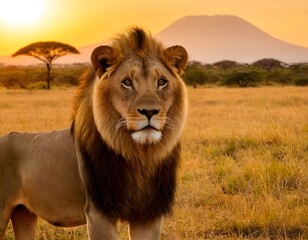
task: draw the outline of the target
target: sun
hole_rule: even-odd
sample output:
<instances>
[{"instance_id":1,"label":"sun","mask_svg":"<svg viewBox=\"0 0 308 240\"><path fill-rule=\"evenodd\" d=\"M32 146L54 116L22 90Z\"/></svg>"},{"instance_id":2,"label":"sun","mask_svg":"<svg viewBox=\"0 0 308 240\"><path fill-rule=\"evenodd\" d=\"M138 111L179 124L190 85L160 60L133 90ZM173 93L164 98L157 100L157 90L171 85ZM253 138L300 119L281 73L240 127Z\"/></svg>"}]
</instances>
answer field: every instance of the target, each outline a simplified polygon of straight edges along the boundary
<instances>
[{"instance_id":1,"label":"sun","mask_svg":"<svg viewBox=\"0 0 308 240\"><path fill-rule=\"evenodd\" d=\"M27 24L32 23L39 19L42 14L43 14L45 7L45 0L0 0L0 18L1 18L7 22L15 24Z\"/></svg>"}]
</instances>

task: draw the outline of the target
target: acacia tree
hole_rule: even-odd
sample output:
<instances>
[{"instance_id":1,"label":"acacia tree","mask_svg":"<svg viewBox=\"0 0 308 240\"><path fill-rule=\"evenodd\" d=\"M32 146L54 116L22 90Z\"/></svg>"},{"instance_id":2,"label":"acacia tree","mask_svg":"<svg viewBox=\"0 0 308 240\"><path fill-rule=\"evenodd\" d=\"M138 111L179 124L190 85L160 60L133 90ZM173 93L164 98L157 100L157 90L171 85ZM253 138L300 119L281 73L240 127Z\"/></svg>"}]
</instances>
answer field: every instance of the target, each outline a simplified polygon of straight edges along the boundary
<instances>
[{"instance_id":1,"label":"acacia tree","mask_svg":"<svg viewBox=\"0 0 308 240\"><path fill-rule=\"evenodd\" d=\"M75 54L79 54L79 51L75 48L67 44L62 43L58 42L37 42L22 48L12 55L12 57L18 56L21 55L25 55L34 57L38 59L46 64L47 72L46 81L47 85L47 89L50 89L50 80L51 82L50 72L52 67L53 61L62 56L66 55L70 53Z\"/></svg>"},{"instance_id":2,"label":"acacia tree","mask_svg":"<svg viewBox=\"0 0 308 240\"><path fill-rule=\"evenodd\" d=\"M269 73L273 68L277 67L280 68L284 66L285 64L282 62L278 60L270 58L266 58L259 60L253 63L254 66L257 66L262 68L268 71Z\"/></svg>"}]
</instances>

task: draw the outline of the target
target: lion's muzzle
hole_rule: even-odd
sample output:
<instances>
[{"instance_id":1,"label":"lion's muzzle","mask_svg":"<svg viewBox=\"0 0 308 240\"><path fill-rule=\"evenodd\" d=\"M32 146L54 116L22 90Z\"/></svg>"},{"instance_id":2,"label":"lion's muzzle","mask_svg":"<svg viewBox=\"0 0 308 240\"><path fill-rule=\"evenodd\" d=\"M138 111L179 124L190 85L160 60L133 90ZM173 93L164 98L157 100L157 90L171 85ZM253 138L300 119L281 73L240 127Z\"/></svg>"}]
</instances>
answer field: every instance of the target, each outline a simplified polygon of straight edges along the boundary
<instances>
[{"instance_id":1,"label":"lion's muzzle","mask_svg":"<svg viewBox=\"0 0 308 240\"><path fill-rule=\"evenodd\" d=\"M161 130L163 126L162 116L159 116L160 112L159 108L152 109L154 108L138 108L137 111L139 116L139 120L136 127L132 133L131 135L133 139L136 143L145 144L152 144L156 143L161 140L162 134Z\"/></svg>"}]
</instances>

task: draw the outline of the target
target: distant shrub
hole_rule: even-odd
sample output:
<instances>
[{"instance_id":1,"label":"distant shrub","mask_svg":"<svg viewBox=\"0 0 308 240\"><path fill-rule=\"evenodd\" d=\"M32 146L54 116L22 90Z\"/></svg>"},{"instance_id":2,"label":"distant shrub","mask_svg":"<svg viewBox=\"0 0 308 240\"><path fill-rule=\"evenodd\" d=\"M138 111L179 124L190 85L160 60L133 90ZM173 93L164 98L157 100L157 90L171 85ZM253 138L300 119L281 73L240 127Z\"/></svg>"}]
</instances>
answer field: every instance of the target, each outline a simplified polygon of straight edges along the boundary
<instances>
[{"instance_id":1,"label":"distant shrub","mask_svg":"<svg viewBox=\"0 0 308 240\"><path fill-rule=\"evenodd\" d=\"M206 75L203 71L197 70L192 70L194 71L189 71L185 74L184 79L187 84L190 85L194 86L195 89L198 86L196 85L201 85L205 83L206 81L207 76Z\"/></svg>"},{"instance_id":2,"label":"distant shrub","mask_svg":"<svg viewBox=\"0 0 308 240\"><path fill-rule=\"evenodd\" d=\"M235 72L225 79L224 84L228 86L237 85L241 87L256 86L260 81L260 77L259 73L255 71L250 71L252 72Z\"/></svg>"},{"instance_id":3,"label":"distant shrub","mask_svg":"<svg viewBox=\"0 0 308 240\"><path fill-rule=\"evenodd\" d=\"M58 77L54 79L54 83L56 84L63 85L74 85L72 86L78 85L79 81L79 76L77 76L69 74L69 75L58 76Z\"/></svg>"},{"instance_id":4,"label":"distant shrub","mask_svg":"<svg viewBox=\"0 0 308 240\"><path fill-rule=\"evenodd\" d=\"M196 65L192 65L188 67L184 75L184 80L186 84L191 85L195 88L198 86L196 85L200 85L205 84L208 78L207 75L203 69L202 70L202 66Z\"/></svg>"},{"instance_id":5,"label":"distant shrub","mask_svg":"<svg viewBox=\"0 0 308 240\"><path fill-rule=\"evenodd\" d=\"M4 80L3 81L3 86L7 88L7 89L16 88L21 88L25 89L27 88L27 84L21 79L23 78L19 78L17 77L12 76L10 77L9 77Z\"/></svg>"},{"instance_id":6,"label":"distant shrub","mask_svg":"<svg viewBox=\"0 0 308 240\"><path fill-rule=\"evenodd\" d=\"M308 78L303 78L301 79L294 80L296 81L294 82L296 86L308 86Z\"/></svg>"},{"instance_id":7,"label":"distant shrub","mask_svg":"<svg viewBox=\"0 0 308 240\"><path fill-rule=\"evenodd\" d=\"M30 89L46 89L46 85L45 82L41 81L36 81L38 82L34 82L30 84L29 84L27 88Z\"/></svg>"}]
</instances>

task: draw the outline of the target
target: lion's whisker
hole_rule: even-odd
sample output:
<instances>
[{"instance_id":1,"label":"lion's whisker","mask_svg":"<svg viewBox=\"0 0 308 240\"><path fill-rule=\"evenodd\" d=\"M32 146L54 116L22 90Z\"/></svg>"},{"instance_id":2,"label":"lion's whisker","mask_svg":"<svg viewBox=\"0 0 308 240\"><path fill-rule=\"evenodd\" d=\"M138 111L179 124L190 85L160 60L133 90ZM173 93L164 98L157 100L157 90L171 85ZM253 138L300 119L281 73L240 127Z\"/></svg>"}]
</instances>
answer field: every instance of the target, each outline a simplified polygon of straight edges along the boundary
<instances>
[{"instance_id":1,"label":"lion's whisker","mask_svg":"<svg viewBox=\"0 0 308 240\"><path fill-rule=\"evenodd\" d=\"M174 131L174 124L171 118L167 117L166 116L165 127L165 128L169 129L173 131Z\"/></svg>"},{"instance_id":2,"label":"lion's whisker","mask_svg":"<svg viewBox=\"0 0 308 240\"><path fill-rule=\"evenodd\" d=\"M118 120L116 124L116 130L120 130L118 129L123 128L127 126L127 123L125 118L122 118Z\"/></svg>"}]
</instances>

